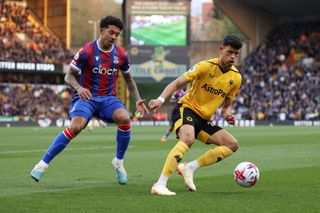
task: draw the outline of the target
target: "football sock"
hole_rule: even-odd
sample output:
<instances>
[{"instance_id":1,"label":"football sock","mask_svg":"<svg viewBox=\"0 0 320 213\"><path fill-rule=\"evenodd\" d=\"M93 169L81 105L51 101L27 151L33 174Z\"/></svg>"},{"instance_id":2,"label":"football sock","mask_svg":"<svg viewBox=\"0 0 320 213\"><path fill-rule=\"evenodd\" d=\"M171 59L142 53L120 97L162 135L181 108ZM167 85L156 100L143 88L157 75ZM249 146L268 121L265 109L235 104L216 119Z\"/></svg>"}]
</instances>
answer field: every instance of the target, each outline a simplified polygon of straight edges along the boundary
<instances>
[{"instance_id":1,"label":"football sock","mask_svg":"<svg viewBox=\"0 0 320 213\"><path fill-rule=\"evenodd\" d=\"M167 182L169 177L164 175L165 174L161 174L161 175L156 184L157 185L162 185L166 186Z\"/></svg>"},{"instance_id":2,"label":"football sock","mask_svg":"<svg viewBox=\"0 0 320 213\"><path fill-rule=\"evenodd\" d=\"M192 161L188 163L187 164L187 165L193 172L200 167L200 166L197 160L193 160L195 161Z\"/></svg>"},{"instance_id":3,"label":"football sock","mask_svg":"<svg viewBox=\"0 0 320 213\"><path fill-rule=\"evenodd\" d=\"M115 164L123 164L123 159L119 160L121 159L115 158Z\"/></svg>"},{"instance_id":4,"label":"football sock","mask_svg":"<svg viewBox=\"0 0 320 213\"><path fill-rule=\"evenodd\" d=\"M171 131L169 130L167 130L164 136L164 137L168 138L169 134L170 136Z\"/></svg>"},{"instance_id":5,"label":"football sock","mask_svg":"<svg viewBox=\"0 0 320 213\"><path fill-rule=\"evenodd\" d=\"M42 168L47 168L48 166L48 164L42 160L38 163L38 167L39 166Z\"/></svg>"},{"instance_id":6,"label":"football sock","mask_svg":"<svg viewBox=\"0 0 320 213\"><path fill-rule=\"evenodd\" d=\"M129 144L131 135L131 128L130 123L126 124L120 124L118 125L117 134L117 139L116 137L117 143L116 154L116 158L121 160L122 158L123 160L124 156Z\"/></svg>"},{"instance_id":7,"label":"football sock","mask_svg":"<svg viewBox=\"0 0 320 213\"><path fill-rule=\"evenodd\" d=\"M218 162L231 155L233 152L232 150L225 146L218 146L213 149L211 149L197 159L198 162L200 167L208 166L217 162Z\"/></svg>"},{"instance_id":8,"label":"football sock","mask_svg":"<svg viewBox=\"0 0 320 213\"><path fill-rule=\"evenodd\" d=\"M72 131L70 128L67 128L61 132L54 140L49 148L45 154L42 158L42 159L45 163L49 164L52 159L56 156L68 145L69 141L75 137L76 136Z\"/></svg>"},{"instance_id":9,"label":"football sock","mask_svg":"<svg viewBox=\"0 0 320 213\"><path fill-rule=\"evenodd\" d=\"M162 172L162 174L168 177L169 177L176 168L178 164L182 159L184 155L189 149L189 148L183 141L179 141L173 148L169 153L166 159Z\"/></svg>"}]
</instances>

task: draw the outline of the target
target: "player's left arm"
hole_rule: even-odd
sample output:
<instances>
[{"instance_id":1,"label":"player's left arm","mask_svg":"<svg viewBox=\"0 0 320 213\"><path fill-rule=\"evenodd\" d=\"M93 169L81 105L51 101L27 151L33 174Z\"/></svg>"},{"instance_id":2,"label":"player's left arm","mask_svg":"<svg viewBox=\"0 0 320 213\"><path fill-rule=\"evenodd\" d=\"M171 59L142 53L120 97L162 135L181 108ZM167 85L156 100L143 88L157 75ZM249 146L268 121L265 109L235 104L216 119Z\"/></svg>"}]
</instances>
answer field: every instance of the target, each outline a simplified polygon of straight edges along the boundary
<instances>
[{"instance_id":1,"label":"player's left arm","mask_svg":"<svg viewBox=\"0 0 320 213\"><path fill-rule=\"evenodd\" d=\"M227 98L228 99L225 99L221 112L221 113L224 118L229 124L234 125L235 123L235 115L231 113L233 101Z\"/></svg>"},{"instance_id":2,"label":"player's left arm","mask_svg":"<svg viewBox=\"0 0 320 213\"><path fill-rule=\"evenodd\" d=\"M136 109L137 109L135 113L140 113L140 116L143 117L145 112L148 113L150 112L148 110L144 103L146 101L143 99L141 99L137 86L130 73L129 72L127 73L122 73L127 86L129 91L131 95L135 101L136 105Z\"/></svg>"},{"instance_id":3,"label":"player's left arm","mask_svg":"<svg viewBox=\"0 0 320 213\"><path fill-rule=\"evenodd\" d=\"M224 118L229 124L234 125L235 123L236 118L234 114L232 114L232 105L235 97L238 93L240 89L241 85L242 77L241 75L234 84L233 88L231 90L228 94L225 100L224 101L223 106L221 112L221 113Z\"/></svg>"}]
</instances>

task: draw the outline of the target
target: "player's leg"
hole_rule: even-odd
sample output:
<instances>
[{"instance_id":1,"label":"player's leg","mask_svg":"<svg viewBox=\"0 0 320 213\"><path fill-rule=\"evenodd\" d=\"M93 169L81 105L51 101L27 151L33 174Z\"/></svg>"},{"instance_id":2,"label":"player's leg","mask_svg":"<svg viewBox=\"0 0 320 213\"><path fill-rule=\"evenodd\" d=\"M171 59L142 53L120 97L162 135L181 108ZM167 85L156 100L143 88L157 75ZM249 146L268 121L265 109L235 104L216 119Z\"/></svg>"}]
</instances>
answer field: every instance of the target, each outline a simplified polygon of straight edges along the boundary
<instances>
[{"instance_id":1,"label":"player's leg","mask_svg":"<svg viewBox=\"0 0 320 213\"><path fill-rule=\"evenodd\" d=\"M84 126L85 126L86 122L85 118L77 116L73 118L72 119L72 120L69 128L64 129L59 135L55 138L45 154L44 155L39 163L33 168L31 172L31 176L34 180L39 181L52 159L56 157L69 143L81 130Z\"/></svg>"},{"instance_id":2,"label":"player's leg","mask_svg":"<svg viewBox=\"0 0 320 213\"><path fill-rule=\"evenodd\" d=\"M175 193L167 189L166 185L169 178L173 171L175 171L179 162L181 161L186 152L187 152L194 142L195 135L195 131L194 127L195 123L195 119L193 117L192 113L189 109L181 108L176 110L176 115L174 120L176 125L175 126L178 130L178 137L180 141L173 147L167 156L162 172L157 182L153 186L151 190L151 194L166 195L175 195Z\"/></svg>"},{"instance_id":3,"label":"player's leg","mask_svg":"<svg viewBox=\"0 0 320 213\"><path fill-rule=\"evenodd\" d=\"M211 135L205 142L207 144L213 144L218 145L214 148L209 150L193 162L188 163L192 168L194 170L198 168L211 165L220 161L231 155L238 150L238 141L228 132L226 130L220 129L220 130Z\"/></svg>"},{"instance_id":4,"label":"player's leg","mask_svg":"<svg viewBox=\"0 0 320 213\"><path fill-rule=\"evenodd\" d=\"M43 175L50 162L65 148L74 137L80 133L82 129L86 126L87 123L91 118L94 111L94 106L88 102L80 101L76 101L73 107L70 112L70 116L72 117L71 122L69 127L65 129L54 139L49 148L40 161L31 171L31 176L34 180L39 181Z\"/></svg>"},{"instance_id":5,"label":"player's leg","mask_svg":"<svg viewBox=\"0 0 320 213\"><path fill-rule=\"evenodd\" d=\"M127 182L127 174L124 168L123 164L123 160L129 144L130 143L131 133L131 127L130 118L128 112L123 108L119 108L114 111L112 118L113 117L114 122L118 124L117 131L116 142L117 140L116 154L115 158L112 160L112 164L114 168L117 172L118 182L121 184L126 184Z\"/></svg>"},{"instance_id":6,"label":"player's leg","mask_svg":"<svg viewBox=\"0 0 320 213\"><path fill-rule=\"evenodd\" d=\"M179 105L178 105L172 110L171 115L170 122L170 126L168 130L167 130L165 134L160 140L161 142L165 142L171 133L174 129L175 125L175 122L171 119L175 118L176 115L175 114Z\"/></svg>"},{"instance_id":7,"label":"player's leg","mask_svg":"<svg viewBox=\"0 0 320 213\"><path fill-rule=\"evenodd\" d=\"M124 168L123 162L126 151L130 142L131 134L131 122L129 114L122 102L114 97L110 97L104 101L103 109L101 112L99 117L104 120L109 122L113 122L117 124L117 134L116 139L117 143L116 150L116 156L112 161L112 165L116 172L117 179L120 184L127 184L127 174Z\"/></svg>"},{"instance_id":8,"label":"player's leg","mask_svg":"<svg viewBox=\"0 0 320 213\"><path fill-rule=\"evenodd\" d=\"M166 131L164 135L160 140L162 142L166 142L167 139L173 130L174 128L174 124L172 123L171 122L170 126Z\"/></svg>"},{"instance_id":9,"label":"player's leg","mask_svg":"<svg viewBox=\"0 0 320 213\"><path fill-rule=\"evenodd\" d=\"M223 129L219 131L210 136L206 142L208 144L213 144L217 145L215 148L211 149L203 155L198 158L197 160L199 163L200 167L207 166L208 166L215 163L220 161L231 155L238 150L238 143L237 139L228 132L227 131Z\"/></svg>"},{"instance_id":10,"label":"player's leg","mask_svg":"<svg viewBox=\"0 0 320 213\"><path fill-rule=\"evenodd\" d=\"M218 145L214 148L209 150L205 153L195 160L188 163L178 165L178 168L188 174L189 174L189 182L194 182L190 177L192 177L195 170L202 167L211 165L220 161L233 154L238 148L238 143L236 139L228 132L224 130L217 126L212 126L209 131L202 131L199 133L197 138L207 144L213 144ZM209 132L213 135L209 135L208 133Z\"/></svg>"}]
</instances>

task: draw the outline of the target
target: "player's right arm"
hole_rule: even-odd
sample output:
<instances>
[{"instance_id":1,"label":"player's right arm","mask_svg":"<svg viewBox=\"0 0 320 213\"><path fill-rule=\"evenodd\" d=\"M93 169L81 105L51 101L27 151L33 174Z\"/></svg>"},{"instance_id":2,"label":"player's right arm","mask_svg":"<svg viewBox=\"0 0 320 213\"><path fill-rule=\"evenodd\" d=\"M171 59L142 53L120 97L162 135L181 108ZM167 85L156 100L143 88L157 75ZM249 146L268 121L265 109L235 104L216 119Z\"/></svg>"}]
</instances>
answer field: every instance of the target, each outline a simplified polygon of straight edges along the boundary
<instances>
[{"instance_id":1,"label":"player's right arm","mask_svg":"<svg viewBox=\"0 0 320 213\"><path fill-rule=\"evenodd\" d=\"M155 112L159 109L166 99L172 95L176 90L181 88L182 87L187 86L188 82L192 81L199 78L207 69L205 65L207 64L205 63L199 62L182 75L168 85L157 99L152 99L149 103L149 108Z\"/></svg>"},{"instance_id":2,"label":"player's right arm","mask_svg":"<svg viewBox=\"0 0 320 213\"><path fill-rule=\"evenodd\" d=\"M87 59L86 45L83 46L77 53L74 57L70 64L70 67L66 74L64 79L66 83L67 84L76 90L80 98L80 99L87 100L91 100L92 96L91 92L87 89L81 86L77 80L76 76L79 75L84 68L86 63Z\"/></svg>"},{"instance_id":3,"label":"player's right arm","mask_svg":"<svg viewBox=\"0 0 320 213\"><path fill-rule=\"evenodd\" d=\"M92 95L90 91L89 90L85 88L80 85L76 78L76 75L78 75L78 71L70 66L70 67L66 74L64 79L66 83L67 84L76 90L80 98L81 99L86 100L90 100L92 99Z\"/></svg>"},{"instance_id":4,"label":"player's right arm","mask_svg":"<svg viewBox=\"0 0 320 213\"><path fill-rule=\"evenodd\" d=\"M157 111L168 97L171 97L174 92L178 89L186 85L188 82L187 78L183 75L182 75L168 85L166 87L158 98L150 100L149 104L149 108L155 112Z\"/></svg>"}]
</instances>

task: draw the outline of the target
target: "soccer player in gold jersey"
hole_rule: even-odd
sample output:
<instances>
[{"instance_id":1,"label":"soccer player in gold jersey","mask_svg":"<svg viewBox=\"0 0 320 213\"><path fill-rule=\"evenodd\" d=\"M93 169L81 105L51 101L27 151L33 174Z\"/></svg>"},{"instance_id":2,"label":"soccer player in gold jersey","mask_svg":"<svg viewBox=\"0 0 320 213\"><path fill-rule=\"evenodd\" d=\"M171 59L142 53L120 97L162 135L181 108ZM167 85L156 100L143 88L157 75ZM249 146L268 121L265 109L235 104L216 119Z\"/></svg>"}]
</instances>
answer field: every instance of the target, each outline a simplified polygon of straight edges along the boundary
<instances>
[{"instance_id":1,"label":"soccer player in gold jersey","mask_svg":"<svg viewBox=\"0 0 320 213\"><path fill-rule=\"evenodd\" d=\"M242 44L239 38L232 35L227 35L223 40L219 49L220 57L199 62L189 70L168 85L166 87L158 98L150 100L149 104L150 110L157 111L165 101L169 97L178 89L192 81L192 85L187 94L178 102L172 119L175 124L175 129L179 142L172 148L167 157L161 174L158 180L153 186L151 190L151 194L164 195L175 195L176 193L169 190L166 185L169 177L176 168L179 173L183 177L185 184L190 191L197 191L193 181L193 174L196 169L216 163L233 154L238 148L238 142L230 133L218 126L212 124L210 120L212 116L220 106L221 108L221 113L224 118L229 124L234 125L235 121L235 117L231 112L232 103L241 86L242 78L241 74L233 64L238 56L241 48ZM179 164L183 157L193 144L196 138L205 144L212 144L217 145L193 161Z\"/></svg>"}]
</instances>

